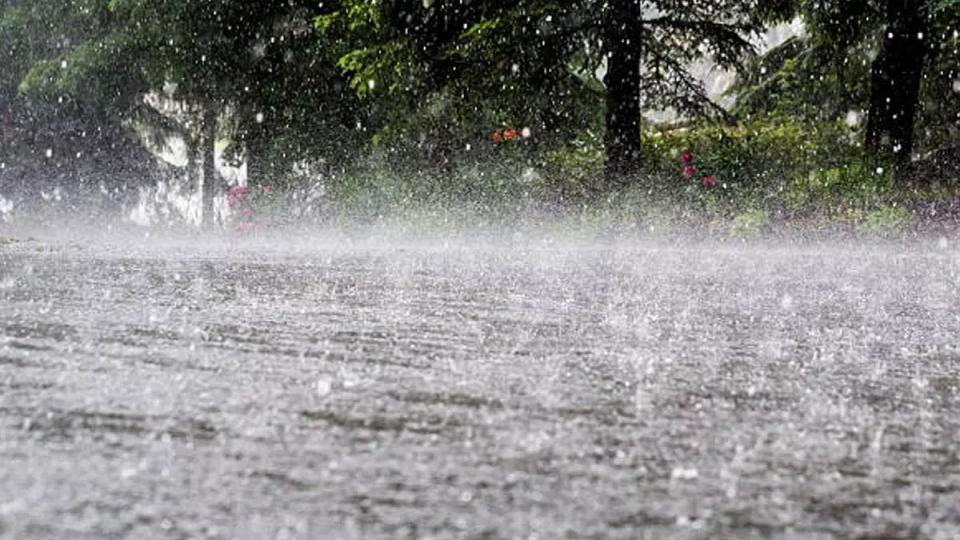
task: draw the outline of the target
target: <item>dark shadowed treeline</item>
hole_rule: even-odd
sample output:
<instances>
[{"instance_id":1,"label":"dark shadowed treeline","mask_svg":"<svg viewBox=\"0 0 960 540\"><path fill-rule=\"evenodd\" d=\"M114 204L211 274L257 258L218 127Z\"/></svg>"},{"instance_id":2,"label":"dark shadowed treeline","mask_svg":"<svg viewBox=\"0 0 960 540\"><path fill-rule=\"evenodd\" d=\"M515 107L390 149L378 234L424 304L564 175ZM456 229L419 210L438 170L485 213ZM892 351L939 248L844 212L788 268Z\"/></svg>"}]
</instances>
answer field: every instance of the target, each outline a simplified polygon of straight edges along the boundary
<instances>
[{"instance_id":1,"label":"dark shadowed treeline","mask_svg":"<svg viewBox=\"0 0 960 540\"><path fill-rule=\"evenodd\" d=\"M165 177L185 178L202 190L204 216L212 216L213 199L228 187L217 171L215 156L247 166L248 184L297 188L303 173L335 180L329 191L339 197L374 190L395 198L429 199L440 194L483 200L520 193L556 201L580 200L636 188L661 195L684 191L663 178L685 169L676 156L694 150L703 166L690 176L723 190L724 196L696 194L697 206L749 199L743 193L783 191L767 174L744 175L754 160L807 163L788 172L790 180L838 167L854 178L866 170L894 170L902 185L923 170L924 155L948 155L960 121L957 27L960 5L956 0L862 0L838 2L803 0L486 0L363 0L242 2L227 0L0 0L0 190L19 191L50 185L96 185L106 192L122 193ZM770 156L730 155L724 141L745 131L755 134L801 128L824 157L849 156L848 163L816 162L783 153L776 140L752 141L747 146L772 148ZM703 59L740 75L721 108L690 69ZM758 57L758 37L769 27L800 18L806 31ZM640 122L644 113L674 112L670 123ZM702 130L719 130L720 138L691 147ZM161 162L155 155L176 149L183 159ZM846 183L876 184L870 175ZM860 150L847 152L851 136ZM853 133L838 133L843 122Z\"/></svg>"}]
</instances>

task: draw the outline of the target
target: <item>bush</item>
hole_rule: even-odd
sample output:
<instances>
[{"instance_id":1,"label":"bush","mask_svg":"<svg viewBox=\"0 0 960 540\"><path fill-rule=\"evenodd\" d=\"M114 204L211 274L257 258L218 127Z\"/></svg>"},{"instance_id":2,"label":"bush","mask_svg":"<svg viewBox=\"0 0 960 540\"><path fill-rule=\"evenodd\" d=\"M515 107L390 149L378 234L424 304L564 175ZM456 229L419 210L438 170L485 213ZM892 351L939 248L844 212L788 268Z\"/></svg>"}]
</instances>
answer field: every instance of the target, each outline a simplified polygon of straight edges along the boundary
<instances>
[{"instance_id":1,"label":"bush","mask_svg":"<svg viewBox=\"0 0 960 540\"><path fill-rule=\"evenodd\" d=\"M711 124L669 129L660 129L645 133L643 162L648 172L662 192L684 192L690 183L684 176L682 154L689 151L693 156L697 183L706 175L714 176L725 199L736 206L742 203L754 204L769 199L782 199L782 193L792 189L797 176L825 168L837 167L859 158L861 153L854 132L841 123L815 124L773 119L737 126Z\"/></svg>"},{"instance_id":2,"label":"bush","mask_svg":"<svg viewBox=\"0 0 960 540\"><path fill-rule=\"evenodd\" d=\"M914 221L914 217L911 211L901 206L887 205L876 210L866 213L859 225L861 231L879 234L898 232L903 230L910 226Z\"/></svg>"},{"instance_id":3,"label":"bush","mask_svg":"<svg viewBox=\"0 0 960 540\"><path fill-rule=\"evenodd\" d=\"M911 222L910 201L921 195L897 183L891 166L865 158L856 132L842 123L802 122L772 117L742 125L695 124L651 129L642 135L642 170L638 180L626 191L595 197L597 187L603 185L603 141L599 134L586 130L570 141L541 144L534 142L497 146L492 143L475 146L469 152L449 154L439 163L427 152L374 152L345 170L330 186L327 206L338 215L369 216L462 208L481 218L499 220L524 219L532 208L565 209L582 219L653 230L692 227L699 231L754 236L787 221L878 231L902 227Z\"/></svg>"},{"instance_id":4,"label":"bush","mask_svg":"<svg viewBox=\"0 0 960 540\"><path fill-rule=\"evenodd\" d=\"M759 236L768 224L769 220L767 213L759 209L748 210L734 217L729 228L731 234L735 236L750 237Z\"/></svg>"},{"instance_id":5,"label":"bush","mask_svg":"<svg viewBox=\"0 0 960 540\"><path fill-rule=\"evenodd\" d=\"M892 168L868 159L857 159L840 166L799 173L790 200L793 209L798 212L811 209L828 214L838 214L855 210L867 210L883 203L895 194L896 182Z\"/></svg>"}]
</instances>

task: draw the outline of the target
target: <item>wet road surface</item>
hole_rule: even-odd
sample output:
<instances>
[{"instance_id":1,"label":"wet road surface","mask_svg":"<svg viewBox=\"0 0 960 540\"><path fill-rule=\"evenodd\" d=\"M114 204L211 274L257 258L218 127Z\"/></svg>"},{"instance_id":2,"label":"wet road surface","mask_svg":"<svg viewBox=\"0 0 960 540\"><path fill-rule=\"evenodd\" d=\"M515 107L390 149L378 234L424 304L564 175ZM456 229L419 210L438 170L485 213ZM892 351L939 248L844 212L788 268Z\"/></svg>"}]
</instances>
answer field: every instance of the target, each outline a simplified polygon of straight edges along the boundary
<instances>
[{"instance_id":1,"label":"wet road surface","mask_svg":"<svg viewBox=\"0 0 960 540\"><path fill-rule=\"evenodd\" d=\"M707 539L794 538L956 538L960 533L960 252L943 244L785 247L616 244L586 248L530 242L495 245L392 244L284 250L273 245L157 248L79 247L30 241L0 244L0 539L233 538Z\"/></svg>"}]
</instances>

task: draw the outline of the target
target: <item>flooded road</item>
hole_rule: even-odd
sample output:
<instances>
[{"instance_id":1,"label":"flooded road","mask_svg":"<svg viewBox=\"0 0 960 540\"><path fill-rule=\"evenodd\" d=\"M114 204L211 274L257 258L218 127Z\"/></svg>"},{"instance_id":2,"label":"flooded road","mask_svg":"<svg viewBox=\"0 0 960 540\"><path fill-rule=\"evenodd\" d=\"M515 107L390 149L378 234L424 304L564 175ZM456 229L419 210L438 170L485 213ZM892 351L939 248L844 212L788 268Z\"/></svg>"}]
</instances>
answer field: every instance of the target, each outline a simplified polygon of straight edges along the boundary
<instances>
[{"instance_id":1,"label":"flooded road","mask_svg":"<svg viewBox=\"0 0 960 540\"><path fill-rule=\"evenodd\" d=\"M544 539L957 538L960 527L960 251L948 245L766 247L611 244L591 248L522 241L503 245L380 244L279 249L276 245L81 247L30 241L0 244L0 539L202 538L247 539L379 538Z\"/></svg>"}]
</instances>

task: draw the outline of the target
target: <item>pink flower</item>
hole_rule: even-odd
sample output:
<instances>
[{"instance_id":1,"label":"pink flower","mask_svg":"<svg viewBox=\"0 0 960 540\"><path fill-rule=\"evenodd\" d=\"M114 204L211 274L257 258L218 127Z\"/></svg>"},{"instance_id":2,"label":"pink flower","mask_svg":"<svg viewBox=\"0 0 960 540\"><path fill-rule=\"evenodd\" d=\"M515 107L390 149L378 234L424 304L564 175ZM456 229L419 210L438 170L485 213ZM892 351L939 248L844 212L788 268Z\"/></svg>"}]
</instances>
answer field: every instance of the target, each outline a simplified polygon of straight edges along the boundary
<instances>
[{"instance_id":1,"label":"pink flower","mask_svg":"<svg viewBox=\"0 0 960 540\"><path fill-rule=\"evenodd\" d=\"M268 194L272 192L272 187L270 186L261 186L261 189L263 193Z\"/></svg>"},{"instance_id":2,"label":"pink flower","mask_svg":"<svg viewBox=\"0 0 960 540\"><path fill-rule=\"evenodd\" d=\"M228 195L231 197L240 198L244 198L247 194L247 188L244 186L235 186L229 189Z\"/></svg>"},{"instance_id":3,"label":"pink flower","mask_svg":"<svg viewBox=\"0 0 960 540\"><path fill-rule=\"evenodd\" d=\"M690 165L689 165L684 168L684 175L690 178L692 178L696 173L696 168Z\"/></svg>"},{"instance_id":4,"label":"pink flower","mask_svg":"<svg viewBox=\"0 0 960 540\"><path fill-rule=\"evenodd\" d=\"M716 184L716 179L713 175L708 175L703 178L703 186L708 187L714 187Z\"/></svg>"},{"instance_id":5,"label":"pink flower","mask_svg":"<svg viewBox=\"0 0 960 540\"><path fill-rule=\"evenodd\" d=\"M682 155L682 159L684 164L689 165L694 161L694 157L692 153L689 151L685 151Z\"/></svg>"}]
</instances>

